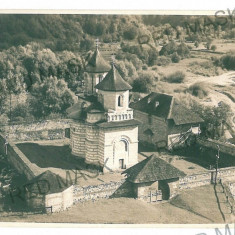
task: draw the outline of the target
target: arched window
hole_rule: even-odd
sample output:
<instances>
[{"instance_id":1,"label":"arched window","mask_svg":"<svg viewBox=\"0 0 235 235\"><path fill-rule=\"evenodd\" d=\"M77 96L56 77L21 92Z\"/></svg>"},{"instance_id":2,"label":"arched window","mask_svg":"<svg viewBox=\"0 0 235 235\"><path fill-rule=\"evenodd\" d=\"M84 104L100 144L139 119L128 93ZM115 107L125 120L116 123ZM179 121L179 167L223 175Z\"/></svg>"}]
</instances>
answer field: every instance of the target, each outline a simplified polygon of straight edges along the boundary
<instances>
[{"instance_id":1,"label":"arched window","mask_svg":"<svg viewBox=\"0 0 235 235\"><path fill-rule=\"evenodd\" d=\"M128 143L125 141L124 140L125 146L125 150L127 153L128 149Z\"/></svg>"},{"instance_id":2,"label":"arched window","mask_svg":"<svg viewBox=\"0 0 235 235\"><path fill-rule=\"evenodd\" d=\"M119 96L118 97L118 106L121 107L123 106L123 96L121 95Z\"/></svg>"}]
</instances>

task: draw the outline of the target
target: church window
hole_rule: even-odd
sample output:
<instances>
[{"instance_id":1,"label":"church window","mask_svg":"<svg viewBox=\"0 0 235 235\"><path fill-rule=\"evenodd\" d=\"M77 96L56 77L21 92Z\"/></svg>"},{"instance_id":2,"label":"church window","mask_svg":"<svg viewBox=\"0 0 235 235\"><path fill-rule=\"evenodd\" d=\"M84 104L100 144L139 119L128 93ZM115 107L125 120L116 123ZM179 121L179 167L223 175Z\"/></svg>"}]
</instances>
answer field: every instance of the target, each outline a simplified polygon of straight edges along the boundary
<instances>
[{"instance_id":1,"label":"church window","mask_svg":"<svg viewBox=\"0 0 235 235\"><path fill-rule=\"evenodd\" d=\"M128 143L125 141L124 140L125 146L125 150L127 153L128 149Z\"/></svg>"},{"instance_id":2,"label":"church window","mask_svg":"<svg viewBox=\"0 0 235 235\"><path fill-rule=\"evenodd\" d=\"M123 106L123 96L121 95L122 96L118 96L118 106L121 107Z\"/></svg>"},{"instance_id":3,"label":"church window","mask_svg":"<svg viewBox=\"0 0 235 235\"><path fill-rule=\"evenodd\" d=\"M119 115L119 120L121 120L121 115Z\"/></svg>"},{"instance_id":4,"label":"church window","mask_svg":"<svg viewBox=\"0 0 235 235\"><path fill-rule=\"evenodd\" d=\"M125 113L125 119L129 118L128 117L127 113L126 115Z\"/></svg>"},{"instance_id":5,"label":"church window","mask_svg":"<svg viewBox=\"0 0 235 235\"><path fill-rule=\"evenodd\" d=\"M115 120L117 120L117 115L115 115Z\"/></svg>"}]
</instances>

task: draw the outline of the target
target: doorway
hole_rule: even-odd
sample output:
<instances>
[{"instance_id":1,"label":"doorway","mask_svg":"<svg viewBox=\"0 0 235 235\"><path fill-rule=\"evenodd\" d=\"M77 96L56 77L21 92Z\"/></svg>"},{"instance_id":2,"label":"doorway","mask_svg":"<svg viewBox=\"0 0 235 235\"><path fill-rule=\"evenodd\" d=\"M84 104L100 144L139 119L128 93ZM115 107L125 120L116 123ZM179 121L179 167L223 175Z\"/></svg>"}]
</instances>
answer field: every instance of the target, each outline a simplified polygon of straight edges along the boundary
<instances>
[{"instance_id":1,"label":"doorway","mask_svg":"<svg viewBox=\"0 0 235 235\"><path fill-rule=\"evenodd\" d=\"M125 159L119 159L119 169L125 169L124 160Z\"/></svg>"}]
</instances>

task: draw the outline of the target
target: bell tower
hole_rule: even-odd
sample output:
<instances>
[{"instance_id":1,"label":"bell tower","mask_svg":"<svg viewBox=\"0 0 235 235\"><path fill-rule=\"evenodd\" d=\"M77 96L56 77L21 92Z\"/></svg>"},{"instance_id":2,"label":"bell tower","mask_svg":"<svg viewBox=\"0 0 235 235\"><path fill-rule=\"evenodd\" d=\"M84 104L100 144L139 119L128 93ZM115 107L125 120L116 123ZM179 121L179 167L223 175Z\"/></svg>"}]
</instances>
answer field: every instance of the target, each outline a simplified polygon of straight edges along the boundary
<instances>
[{"instance_id":1,"label":"bell tower","mask_svg":"<svg viewBox=\"0 0 235 235\"><path fill-rule=\"evenodd\" d=\"M93 54L88 61L85 70L86 73L85 78L85 94L88 95L96 95L97 89L96 91L95 87L98 83L102 81L105 76L110 69L110 67L109 63L105 61L100 52L98 46L99 48L99 41L100 40L96 39L96 48Z\"/></svg>"},{"instance_id":2,"label":"bell tower","mask_svg":"<svg viewBox=\"0 0 235 235\"><path fill-rule=\"evenodd\" d=\"M133 119L133 111L129 106L129 90L133 88L122 78L115 65L113 60L112 65L110 70L101 82L96 85L95 88L98 89L98 99L100 103L102 103L103 106L107 114L107 122L121 121Z\"/></svg>"}]
</instances>

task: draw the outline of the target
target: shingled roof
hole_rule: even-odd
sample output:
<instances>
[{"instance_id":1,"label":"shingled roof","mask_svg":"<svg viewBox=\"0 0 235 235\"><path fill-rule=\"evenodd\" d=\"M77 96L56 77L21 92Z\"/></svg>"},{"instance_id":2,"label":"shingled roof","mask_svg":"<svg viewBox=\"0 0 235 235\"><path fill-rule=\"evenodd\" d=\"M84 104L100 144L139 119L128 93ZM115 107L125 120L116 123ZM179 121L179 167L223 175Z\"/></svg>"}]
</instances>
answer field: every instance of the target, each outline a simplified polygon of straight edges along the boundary
<instances>
[{"instance_id":1,"label":"shingled roof","mask_svg":"<svg viewBox=\"0 0 235 235\"><path fill-rule=\"evenodd\" d=\"M58 175L48 170L37 176L31 180L27 182L27 188L29 192L33 192L35 193L47 195L50 194L62 192L66 189L72 185L72 183L67 185L62 182L65 182L65 180L63 179Z\"/></svg>"},{"instance_id":2,"label":"shingled roof","mask_svg":"<svg viewBox=\"0 0 235 235\"><path fill-rule=\"evenodd\" d=\"M175 178L184 177L185 173L181 171L165 161L159 158L155 155L153 153L153 155L149 157L135 165L124 171L122 174L127 174L127 180L133 183L143 183L152 182L160 180L175 179Z\"/></svg>"},{"instance_id":3,"label":"shingled roof","mask_svg":"<svg viewBox=\"0 0 235 235\"><path fill-rule=\"evenodd\" d=\"M85 114L89 112L93 112L91 113L98 112L103 112L105 111L103 105L99 102L98 101L96 96L78 96L79 102L75 103L74 105L70 107L66 110L67 116L69 118L71 118L77 120L85 119L86 115ZM83 100L86 104L86 108L85 106L82 110L82 102Z\"/></svg>"},{"instance_id":4,"label":"shingled roof","mask_svg":"<svg viewBox=\"0 0 235 235\"><path fill-rule=\"evenodd\" d=\"M124 91L132 89L132 87L122 78L114 64L113 63L111 69L102 81L94 87L100 90L107 91Z\"/></svg>"},{"instance_id":5,"label":"shingled roof","mask_svg":"<svg viewBox=\"0 0 235 235\"><path fill-rule=\"evenodd\" d=\"M132 108L136 110L142 111L142 112L157 116L165 119L168 117L173 99L173 96L172 96L165 94L153 92L147 96L140 100L135 103L131 103L130 106ZM158 106L156 108L156 102L158 102Z\"/></svg>"},{"instance_id":6,"label":"shingled roof","mask_svg":"<svg viewBox=\"0 0 235 235\"><path fill-rule=\"evenodd\" d=\"M166 119L170 119L174 120L175 124L178 125L193 123L200 123L204 121L197 114L183 106L184 105L179 104L174 100L173 96L161 93L152 92L152 93L140 100L134 103L131 103L130 106L132 108L139 111L162 118Z\"/></svg>"},{"instance_id":7,"label":"shingled roof","mask_svg":"<svg viewBox=\"0 0 235 235\"><path fill-rule=\"evenodd\" d=\"M101 73L108 72L110 70L110 66L109 63L105 61L105 60L100 53L97 47L95 51L93 54L90 59L89 59L85 69L86 72L95 73Z\"/></svg>"}]
</instances>

